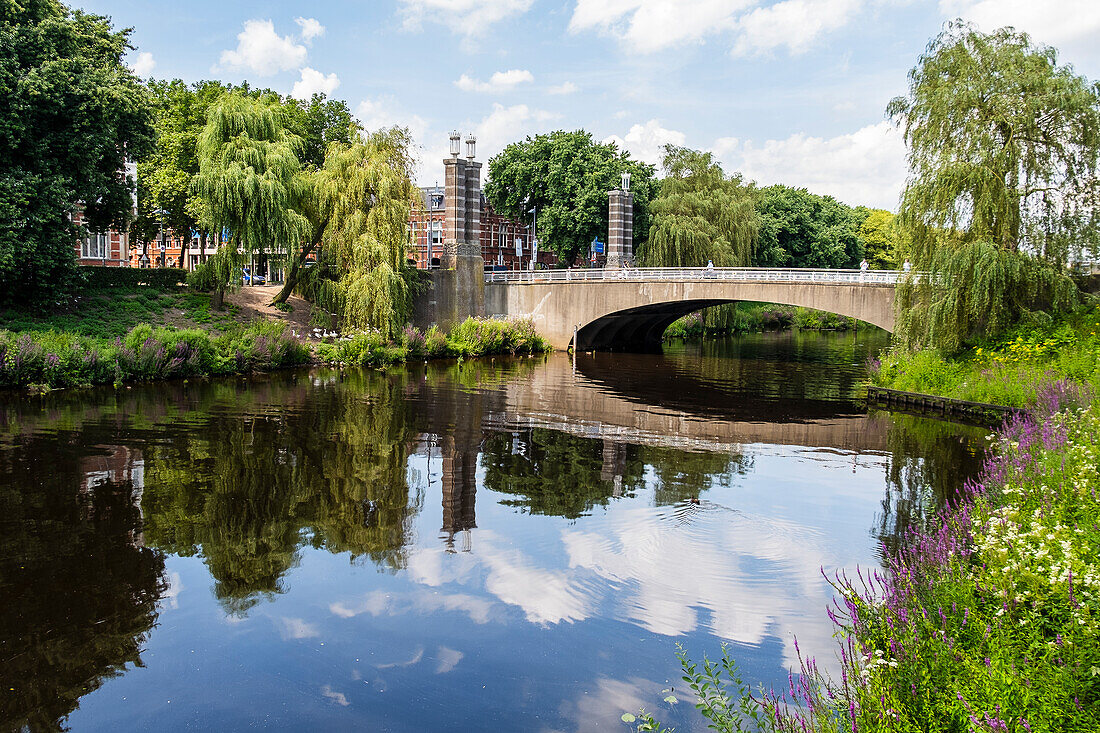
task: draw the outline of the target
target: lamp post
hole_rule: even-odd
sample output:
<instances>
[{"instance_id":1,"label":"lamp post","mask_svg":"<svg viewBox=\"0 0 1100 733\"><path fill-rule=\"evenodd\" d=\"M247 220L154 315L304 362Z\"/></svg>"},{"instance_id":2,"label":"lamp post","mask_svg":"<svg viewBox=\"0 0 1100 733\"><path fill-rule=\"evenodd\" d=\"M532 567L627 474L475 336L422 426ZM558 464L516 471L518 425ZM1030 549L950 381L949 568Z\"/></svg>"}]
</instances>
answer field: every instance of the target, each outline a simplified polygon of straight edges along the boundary
<instances>
[{"instance_id":1,"label":"lamp post","mask_svg":"<svg viewBox=\"0 0 1100 733\"><path fill-rule=\"evenodd\" d=\"M164 210L161 209L151 212L158 217L158 237L160 256L160 267L164 267L166 263L166 245L164 237L164 220L168 213ZM143 253L142 262L142 266L146 267L149 261L147 255Z\"/></svg>"},{"instance_id":2,"label":"lamp post","mask_svg":"<svg viewBox=\"0 0 1100 733\"><path fill-rule=\"evenodd\" d=\"M537 261L537 203L532 209L527 212L533 215L532 221L531 240L531 258L529 268L532 271L536 269Z\"/></svg>"}]
</instances>

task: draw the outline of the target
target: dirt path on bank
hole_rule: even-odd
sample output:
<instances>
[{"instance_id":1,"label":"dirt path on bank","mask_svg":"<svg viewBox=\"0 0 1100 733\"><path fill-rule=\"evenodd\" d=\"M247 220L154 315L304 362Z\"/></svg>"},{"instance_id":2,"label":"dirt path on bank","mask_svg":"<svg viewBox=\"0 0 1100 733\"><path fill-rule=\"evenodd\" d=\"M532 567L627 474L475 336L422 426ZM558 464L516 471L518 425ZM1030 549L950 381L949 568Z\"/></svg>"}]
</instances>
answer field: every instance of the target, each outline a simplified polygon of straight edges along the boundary
<instances>
[{"instance_id":1,"label":"dirt path on bank","mask_svg":"<svg viewBox=\"0 0 1100 733\"><path fill-rule=\"evenodd\" d=\"M272 285L268 286L244 286L233 293L226 293L225 302L236 306L241 309L237 317L244 322L258 319L287 322L300 335L308 337L311 331L309 323L311 307L308 301L296 295L291 295L286 302L293 308L290 312L285 312L270 305L271 300L277 295L281 286Z\"/></svg>"}]
</instances>

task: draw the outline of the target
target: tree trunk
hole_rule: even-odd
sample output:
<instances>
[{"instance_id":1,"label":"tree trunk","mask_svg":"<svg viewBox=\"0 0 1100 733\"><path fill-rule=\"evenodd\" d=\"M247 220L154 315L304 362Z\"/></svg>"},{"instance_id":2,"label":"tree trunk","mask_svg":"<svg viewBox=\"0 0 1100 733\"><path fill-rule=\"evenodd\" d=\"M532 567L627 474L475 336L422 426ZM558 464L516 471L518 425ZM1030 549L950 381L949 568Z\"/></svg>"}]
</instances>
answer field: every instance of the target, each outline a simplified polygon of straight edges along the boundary
<instances>
[{"instance_id":1,"label":"tree trunk","mask_svg":"<svg viewBox=\"0 0 1100 733\"><path fill-rule=\"evenodd\" d=\"M315 244L311 244L303 249L299 256L291 260L289 272L287 272L284 284L280 291L271 302L271 306L285 302L293 291L297 284L301 267L309 254L313 251Z\"/></svg>"},{"instance_id":2,"label":"tree trunk","mask_svg":"<svg viewBox=\"0 0 1100 733\"><path fill-rule=\"evenodd\" d=\"M224 288L216 288L212 294L212 299L211 303L213 308L220 310L224 307Z\"/></svg>"}]
</instances>

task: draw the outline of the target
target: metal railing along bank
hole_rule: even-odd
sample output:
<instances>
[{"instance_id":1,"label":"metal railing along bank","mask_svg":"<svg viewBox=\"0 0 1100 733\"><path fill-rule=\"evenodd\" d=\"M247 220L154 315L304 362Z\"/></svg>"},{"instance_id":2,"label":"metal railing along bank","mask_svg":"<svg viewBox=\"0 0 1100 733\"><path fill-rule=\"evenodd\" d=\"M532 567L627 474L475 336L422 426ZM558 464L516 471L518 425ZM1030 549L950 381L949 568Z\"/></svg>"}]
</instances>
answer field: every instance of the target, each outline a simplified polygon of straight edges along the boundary
<instances>
[{"instance_id":1,"label":"metal railing along bank","mask_svg":"<svg viewBox=\"0 0 1100 733\"><path fill-rule=\"evenodd\" d=\"M577 282L663 282L688 281L776 282L843 284L895 285L909 274L901 271L875 270L771 268L699 268L686 268L558 269L526 271L490 271L485 273L485 283L534 284Z\"/></svg>"}]
</instances>

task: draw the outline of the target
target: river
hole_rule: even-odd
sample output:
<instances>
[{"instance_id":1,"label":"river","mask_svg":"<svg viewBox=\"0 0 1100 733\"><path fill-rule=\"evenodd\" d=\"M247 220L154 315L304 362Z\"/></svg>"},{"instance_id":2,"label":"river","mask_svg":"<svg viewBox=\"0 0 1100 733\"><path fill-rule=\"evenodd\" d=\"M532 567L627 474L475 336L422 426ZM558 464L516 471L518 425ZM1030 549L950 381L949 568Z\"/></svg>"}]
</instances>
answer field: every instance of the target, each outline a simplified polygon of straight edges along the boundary
<instances>
[{"instance_id":1,"label":"river","mask_svg":"<svg viewBox=\"0 0 1100 733\"><path fill-rule=\"evenodd\" d=\"M138 730L239 729L530 731L626 730L620 715L644 707L681 731L705 729L679 679L676 643L697 657L728 644L749 682L786 687L787 669L798 666L793 640L827 667L836 649L825 608L833 593L823 574L881 565L882 553L978 469L986 431L909 416L867 412L857 397L868 359L887 344L883 332L779 333L668 347L663 355L605 354L435 363L386 372L313 369L253 377L62 392L42 396L0 395L0 729ZM679 703L662 702L671 687Z\"/></svg>"}]
</instances>

